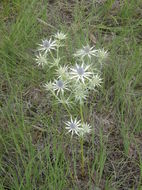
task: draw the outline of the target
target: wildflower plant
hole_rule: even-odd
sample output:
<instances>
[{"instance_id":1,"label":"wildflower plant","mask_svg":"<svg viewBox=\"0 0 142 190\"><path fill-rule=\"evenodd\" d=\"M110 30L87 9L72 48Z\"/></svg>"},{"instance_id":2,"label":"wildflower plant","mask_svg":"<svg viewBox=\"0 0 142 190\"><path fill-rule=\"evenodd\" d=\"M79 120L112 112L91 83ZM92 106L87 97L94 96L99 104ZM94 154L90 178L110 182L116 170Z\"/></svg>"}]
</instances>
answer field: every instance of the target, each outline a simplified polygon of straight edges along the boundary
<instances>
[{"instance_id":1,"label":"wildflower plant","mask_svg":"<svg viewBox=\"0 0 142 190\"><path fill-rule=\"evenodd\" d=\"M81 160L82 175L84 175L84 164L83 141L84 137L92 132L92 126L84 120L84 116L83 111L85 108L85 104L86 104L91 91L95 91L102 85L101 71L97 68L97 64L92 60L96 60L96 62L102 66L108 55L107 51L103 49L97 49L93 46L91 47L87 44L75 52L72 56L75 60L71 65L63 64L62 58L60 55L60 49L65 47L65 41L68 35L58 31L52 38L43 40L37 49L39 54L36 56L35 60L38 66L42 66L47 65L49 70L50 69L54 70L54 80L45 82L44 86L45 90L50 91L57 101L58 104L63 104L64 108L65 108L69 115L69 120L64 122L65 128L67 131L67 133L71 133L72 139L74 135L77 135L80 140L81 150ZM73 117L72 111L74 107L79 107L79 113L77 118Z\"/></svg>"},{"instance_id":2,"label":"wildflower plant","mask_svg":"<svg viewBox=\"0 0 142 190\"><path fill-rule=\"evenodd\" d=\"M76 57L78 57L82 59L87 56L90 60L92 56L96 56L96 55L98 51L99 50L95 50L94 47L90 47L87 43L87 45L82 47L81 49L77 50L75 54L73 55Z\"/></svg>"},{"instance_id":3,"label":"wildflower plant","mask_svg":"<svg viewBox=\"0 0 142 190\"><path fill-rule=\"evenodd\" d=\"M38 65L38 66L45 67L43 66L47 65L48 61L47 60L46 54L41 54L40 51L38 55L37 54L35 59Z\"/></svg>"}]
</instances>

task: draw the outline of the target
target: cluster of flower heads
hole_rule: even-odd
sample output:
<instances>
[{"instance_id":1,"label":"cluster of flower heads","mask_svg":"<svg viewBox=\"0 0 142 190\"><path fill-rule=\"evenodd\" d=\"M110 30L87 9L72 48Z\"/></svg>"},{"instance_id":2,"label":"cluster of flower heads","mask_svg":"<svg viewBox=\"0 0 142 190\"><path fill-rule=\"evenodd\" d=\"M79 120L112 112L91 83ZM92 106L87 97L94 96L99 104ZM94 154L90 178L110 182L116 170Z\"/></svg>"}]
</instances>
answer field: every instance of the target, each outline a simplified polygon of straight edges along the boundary
<instances>
[{"instance_id":1,"label":"cluster of flower heads","mask_svg":"<svg viewBox=\"0 0 142 190\"><path fill-rule=\"evenodd\" d=\"M82 124L81 120L77 120L77 118L76 118L73 120L71 116L71 121L65 122L66 126L67 126L66 128L68 131L69 134L71 131L72 137L74 133L78 135L78 136L82 136L83 137L85 135L90 133L91 131L91 126L88 124L83 122Z\"/></svg>"},{"instance_id":2,"label":"cluster of flower heads","mask_svg":"<svg viewBox=\"0 0 142 190\"><path fill-rule=\"evenodd\" d=\"M96 88L100 87L102 82L102 78L100 77L100 73L97 68L93 60L94 57L101 65L107 57L108 53L103 49L95 49L95 47L90 47L88 44L75 52L73 56L75 60L71 67L67 65L63 65L59 56L59 52L60 48L64 46L64 42L68 36L62 32L57 32L53 37L48 40L44 39L41 44L38 44L38 54L35 59L38 66L43 66L47 65L50 67L54 67L55 74L56 78L52 81L47 82L44 86L46 90L50 90L57 99L58 103L62 103L67 105L68 107L75 103L79 103L81 106L86 101L89 95L90 91L96 90ZM82 136L87 133L90 133L91 129L90 125L86 123L81 123L81 120L77 121L77 117L74 121L71 116L71 121L64 123L67 125L66 129L73 134L75 134Z\"/></svg>"}]
</instances>

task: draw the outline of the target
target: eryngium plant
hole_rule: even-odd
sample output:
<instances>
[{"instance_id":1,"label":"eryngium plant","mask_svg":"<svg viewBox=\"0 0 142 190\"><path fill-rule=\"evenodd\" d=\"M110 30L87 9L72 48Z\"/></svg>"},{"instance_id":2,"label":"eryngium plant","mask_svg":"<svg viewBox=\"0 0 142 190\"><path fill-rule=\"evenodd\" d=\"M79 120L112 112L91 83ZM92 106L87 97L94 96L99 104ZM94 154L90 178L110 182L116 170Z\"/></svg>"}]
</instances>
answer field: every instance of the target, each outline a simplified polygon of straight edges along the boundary
<instances>
[{"instance_id":1,"label":"eryngium plant","mask_svg":"<svg viewBox=\"0 0 142 190\"><path fill-rule=\"evenodd\" d=\"M91 91L96 91L101 85L102 81L101 74L101 70L102 66L108 55L107 51L103 49L95 49L95 47L91 47L87 44L78 50L72 55L74 59L74 63L70 64L73 66L66 65L61 62L60 49L65 47L65 40L67 39L67 35L62 32L58 32L51 38L42 40L37 50L38 54L35 59L38 66L41 66L43 69L46 65L50 69L54 70L55 75L53 81L47 81L44 85L45 90L50 91L52 95L56 98L58 104L63 104L69 115L69 121L64 121L65 128L68 132L66 133L71 133L71 137L76 134L80 139L81 151L81 160L82 175L84 175L84 161L83 144L83 140L85 136L91 132L92 126L85 121L84 120L84 116L83 112L85 104L87 101ZM74 118L71 111L74 106L79 106L80 110L78 114L78 118ZM92 60L93 56L95 59L95 64ZM100 67L97 66L100 65Z\"/></svg>"}]
</instances>

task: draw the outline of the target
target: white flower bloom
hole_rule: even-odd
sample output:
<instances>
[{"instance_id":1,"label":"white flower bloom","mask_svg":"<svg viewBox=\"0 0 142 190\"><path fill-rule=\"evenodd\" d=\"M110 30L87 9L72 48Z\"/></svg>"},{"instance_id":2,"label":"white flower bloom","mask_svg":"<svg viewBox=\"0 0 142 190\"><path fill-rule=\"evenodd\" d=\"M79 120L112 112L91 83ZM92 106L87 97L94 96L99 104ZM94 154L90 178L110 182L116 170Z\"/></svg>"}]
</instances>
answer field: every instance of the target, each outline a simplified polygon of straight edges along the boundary
<instances>
[{"instance_id":1,"label":"white flower bloom","mask_svg":"<svg viewBox=\"0 0 142 190\"><path fill-rule=\"evenodd\" d=\"M53 84L53 90L56 91L57 91L57 96L59 93L60 91L63 95L64 94L64 90L69 90L67 87L67 83L61 80L55 80L55 82Z\"/></svg>"},{"instance_id":2,"label":"white flower bloom","mask_svg":"<svg viewBox=\"0 0 142 190\"><path fill-rule=\"evenodd\" d=\"M62 32L57 32L57 35L56 33L54 37L59 40L65 40L67 37L67 35Z\"/></svg>"},{"instance_id":3,"label":"white flower bloom","mask_svg":"<svg viewBox=\"0 0 142 190\"><path fill-rule=\"evenodd\" d=\"M79 131L79 135L82 136L86 135L84 134L89 134L90 133L92 129L91 130L92 126L88 125L90 124L84 123L83 122L82 127L81 129L83 129Z\"/></svg>"},{"instance_id":4,"label":"white flower bloom","mask_svg":"<svg viewBox=\"0 0 142 190\"><path fill-rule=\"evenodd\" d=\"M56 73L58 77L59 78L63 80L68 80L69 79L69 75L68 68L67 66L59 66L59 67L56 71Z\"/></svg>"},{"instance_id":5,"label":"white flower bloom","mask_svg":"<svg viewBox=\"0 0 142 190\"><path fill-rule=\"evenodd\" d=\"M72 137L74 133L78 135L79 135L79 131L81 130L80 125L81 127L81 121L79 121L81 120L77 121L77 118L73 121L71 117L71 121L65 122L66 126L67 125L66 129L68 130L68 134L70 131L72 133Z\"/></svg>"},{"instance_id":6,"label":"white flower bloom","mask_svg":"<svg viewBox=\"0 0 142 190\"><path fill-rule=\"evenodd\" d=\"M96 55L99 59L99 61L101 61L105 60L108 56L108 52L103 49L105 48L97 50L97 54Z\"/></svg>"},{"instance_id":7,"label":"white flower bloom","mask_svg":"<svg viewBox=\"0 0 142 190\"><path fill-rule=\"evenodd\" d=\"M58 93L56 94L58 95L60 91L63 95L64 94L64 90L69 90L67 87L67 82L65 82L61 80L56 80L52 83L51 81L45 84L44 87L47 89L45 90L50 90Z\"/></svg>"},{"instance_id":8,"label":"white flower bloom","mask_svg":"<svg viewBox=\"0 0 142 190\"><path fill-rule=\"evenodd\" d=\"M90 89L94 89L96 87L101 86L102 80L102 79L97 73L96 76L95 74L89 82L88 87Z\"/></svg>"},{"instance_id":9,"label":"white flower bloom","mask_svg":"<svg viewBox=\"0 0 142 190\"><path fill-rule=\"evenodd\" d=\"M85 133L90 133L92 129L91 130L92 126L86 123L84 123L83 122L82 127Z\"/></svg>"},{"instance_id":10,"label":"white flower bloom","mask_svg":"<svg viewBox=\"0 0 142 190\"><path fill-rule=\"evenodd\" d=\"M47 90L53 90L53 85L51 81L49 82L42 86Z\"/></svg>"},{"instance_id":11,"label":"white flower bloom","mask_svg":"<svg viewBox=\"0 0 142 190\"><path fill-rule=\"evenodd\" d=\"M90 47L88 44L87 46L83 46L83 48L78 50L77 51L74 55L76 57L81 57L82 59L86 56L88 56L91 60L91 56L96 56L97 50L94 49L94 47Z\"/></svg>"},{"instance_id":12,"label":"white flower bloom","mask_svg":"<svg viewBox=\"0 0 142 190\"><path fill-rule=\"evenodd\" d=\"M85 85L86 84L80 83L76 83L74 86L74 93L75 101L80 103L81 104L87 99L88 95L88 91Z\"/></svg>"},{"instance_id":13,"label":"white flower bloom","mask_svg":"<svg viewBox=\"0 0 142 190\"><path fill-rule=\"evenodd\" d=\"M71 73L70 71L71 77L71 79L76 79L77 83L78 81L82 81L84 84L84 80L87 79L89 80L91 78L89 78L92 73L93 72L89 72L88 70L90 66L91 65L84 66L84 63L81 64L83 65L78 65L77 63L75 68L71 68Z\"/></svg>"},{"instance_id":14,"label":"white flower bloom","mask_svg":"<svg viewBox=\"0 0 142 190\"><path fill-rule=\"evenodd\" d=\"M45 67L43 66L47 65L47 55L46 54L42 54L38 53L40 54L35 56L37 57L35 58L36 62L38 65L39 66Z\"/></svg>"},{"instance_id":15,"label":"white flower bloom","mask_svg":"<svg viewBox=\"0 0 142 190\"><path fill-rule=\"evenodd\" d=\"M47 40L42 40L42 44L39 44L40 47L37 49L40 51L42 51L46 53L52 51L50 50L54 50L57 45L55 40L53 41L52 41L51 37L49 40L45 39Z\"/></svg>"}]
</instances>

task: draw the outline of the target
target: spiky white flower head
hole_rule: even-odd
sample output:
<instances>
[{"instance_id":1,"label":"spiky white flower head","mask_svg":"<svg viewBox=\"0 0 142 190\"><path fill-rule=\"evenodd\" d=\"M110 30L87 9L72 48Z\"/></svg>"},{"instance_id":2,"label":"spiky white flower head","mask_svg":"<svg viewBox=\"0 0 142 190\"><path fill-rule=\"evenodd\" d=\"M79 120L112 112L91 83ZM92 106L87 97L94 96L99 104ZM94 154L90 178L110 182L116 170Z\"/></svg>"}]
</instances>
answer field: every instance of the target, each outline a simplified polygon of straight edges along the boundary
<instances>
[{"instance_id":1,"label":"spiky white flower head","mask_svg":"<svg viewBox=\"0 0 142 190\"><path fill-rule=\"evenodd\" d=\"M94 47L91 47L88 45L84 46L82 47L84 48L77 50L77 52L73 55L76 57L80 57L82 59L86 56L90 58L91 60L91 56L96 56L97 50L94 49Z\"/></svg>"},{"instance_id":2,"label":"spiky white flower head","mask_svg":"<svg viewBox=\"0 0 142 190\"><path fill-rule=\"evenodd\" d=\"M91 65L87 65L85 66L83 62L82 65L78 65L77 63L75 68L71 68L71 73L70 71L71 79L76 79L77 83L78 81L82 81L84 84L85 79L88 79L89 81L91 74L92 76L92 72L88 71L88 70L90 66Z\"/></svg>"},{"instance_id":3,"label":"spiky white flower head","mask_svg":"<svg viewBox=\"0 0 142 190\"><path fill-rule=\"evenodd\" d=\"M95 76L94 74L92 78L89 82L88 88L91 89L95 89L93 88L101 86L102 80L102 79L97 73Z\"/></svg>"},{"instance_id":4,"label":"spiky white flower head","mask_svg":"<svg viewBox=\"0 0 142 190\"><path fill-rule=\"evenodd\" d=\"M58 96L59 92L62 92L60 93L64 94L64 90L69 90L67 87L67 82L66 82L62 80L55 80L55 82L53 84L53 91L56 91Z\"/></svg>"},{"instance_id":5,"label":"spiky white flower head","mask_svg":"<svg viewBox=\"0 0 142 190\"><path fill-rule=\"evenodd\" d=\"M83 123L82 126L83 129L85 133L90 133L92 129L91 130L92 126L91 125L87 123Z\"/></svg>"},{"instance_id":6,"label":"spiky white flower head","mask_svg":"<svg viewBox=\"0 0 142 190\"><path fill-rule=\"evenodd\" d=\"M75 83L74 87L73 85L74 91L74 93L75 101L81 103L79 104L83 104L83 102L87 99L88 95L88 91L85 84L81 83Z\"/></svg>"},{"instance_id":7,"label":"spiky white flower head","mask_svg":"<svg viewBox=\"0 0 142 190\"><path fill-rule=\"evenodd\" d=\"M53 85L51 81L49 82L48 82L42 86L47 90L53 90Z\"/></svg>"},{"instance_id":8,"label":"spiky white flower head","mask_svg":"<svg viewBox=\"0 0 142 190\"><path fill-rule=\"evenodd\" d=\"M42 40L42 44L39 44L40 47L37 49L40 51L46 52L44 53L50 52L50 51L55 49L57 45L55 40L53 41L52 41L51 37L49 40L45 39L46 40Z\"/></svg>"},{"instance_id":9,"label":"spiky white flower head","mask_svg":"<svg viewBox=\"0 0 142 190\"><path fill-rule=\"evenodd\" d=\"M67 35L62 32L57 32L54 37L58 40L65 40L67 37Z\"/></svg>"},{"instance_id":10,"label":"spiky white flower head","mask_svg":"<svg viewBox=\"0 0 142 190\"><path fill-rule=\"evenodd\" d=\"M58 77L59 78L63 80L68 80L69 76L68 67L66 66L59 66L57 70L56 69L56 73Z\"/></svg>"},{"instance_id":11,"label":"spiky white flower head","mask_svg":"<svg viewBox=\"0 0 142 190\"><path fill-rule=\"evenodd\" d=\"M90 133L92 129L91 130L92 126L90 124L84 123L82 125L82 130L79 131L79 135L82 136L86 135L84 134L89 134Z\"/></svg>"},{"instance_id":12,"label":"spiky white flower head","mask_svg":"<svg viewBox=\"0 0 142 190\"><path fill-rule=\"evenodd\" d=\"M102 49L97 50L97 54L96 55L99 59L99 61L101 61L105 60L108 56L108 51L105 51L103 47Z\"/></svg>"},{"instance_id":13,"label":"spiky white flower head","mask_svg":"<svg viewBox=\"0 0 142 190\"><path fill-rule=\"evenodd\" d=\"M36 62L38 65L39 66L45 67L43 66L47 65L47 57L46 53L42 54L40 52L37 56L36 54L36 59L35 57Z\"/></svg>"},{"instance_id":14,"label":"spiky white flower head","mask_svg":"<svg viewBox=\"0 0 142 190\"><path fill-rule=\"evenodd\" d=\"M51 81L45 84L44 86L46 90L50 90L58 93L57 94L57 95L61 92L63 95L65 90L69 90L67 87L67 82L60 80L54 80L56 81L52 82Z\"/></svg>"},{"instance_id":15,"label":"spiky white flower head","mask_svg":"<svg viewBox=\"0 0 142 190\"><path fill-rule=\"evenodd\" d=\"M74 121L71 116L71 121L65 122L66 126L67 124L66 130L67 128L69 134L71 131L71 133L73 137L74 133L78 135L79 137L79 131L81 130L80 125L81 127L81 122L79 119L78 122L76 117Z\"/></svg>"}]
</instances>

